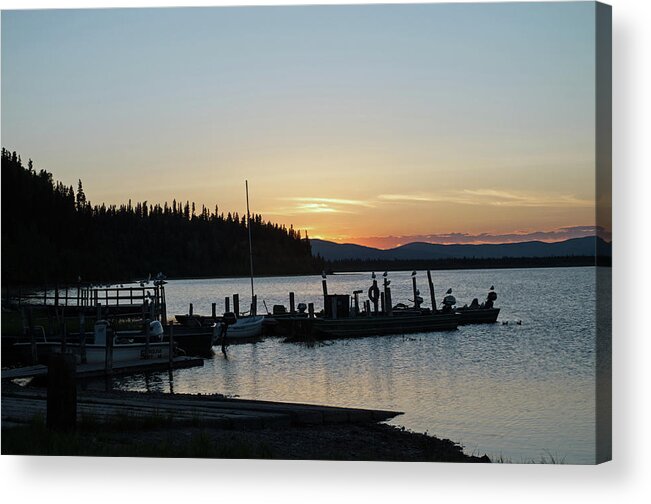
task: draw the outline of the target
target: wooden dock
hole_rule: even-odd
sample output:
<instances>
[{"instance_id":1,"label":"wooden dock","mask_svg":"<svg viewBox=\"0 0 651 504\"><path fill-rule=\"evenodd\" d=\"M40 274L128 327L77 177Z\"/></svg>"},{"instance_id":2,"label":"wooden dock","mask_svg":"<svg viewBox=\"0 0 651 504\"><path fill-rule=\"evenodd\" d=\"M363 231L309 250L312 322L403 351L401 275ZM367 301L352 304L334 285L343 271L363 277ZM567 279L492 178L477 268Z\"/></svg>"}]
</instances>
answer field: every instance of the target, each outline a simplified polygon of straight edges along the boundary
<instances>
[{"instance_id":1,"label":"wooden dock","mask_svg":"<svg viewBox=\"0 0 651 504\"><path fill-rule=\"evenodd\" d=\"M194 424L227 428L280 428L294 426L355 423L374 423L392 418L402 413L390 411L334 407L304 404L231 399L220 396L208 396L184 394L154 394L131 392L111 392L79 391L77 395L77 416L79 420L88 419L97 422L107 422L114 420L158 418L177 425ZM30 422L36 415L45 418L46 413L47 393L45 389L12 386L3 388L1 409L3 425Z\"/></svg>"},{"instance_id":2,"label":"wooden dock","mask_svg":"<svg viewBox=\"0 0 651 504\"><path fill-rule=\"evenodd\" d=\"M180 356L174 358L171 363L169 359L165 358L159 359L143 359L131 361L113 362L112 375L119 375L153 371L160 371L170 369L170 364L173 369L179 369L193 367L203 366L203 358ZM47 375L47 366L43 365L31 366L2 370L1 375L2 381L18 379L22 379ZM104 363L94 363L90 364L78 364L76 367L76 376L79 378L101 377L107 374Z\"/></svg>"}]
</instances>

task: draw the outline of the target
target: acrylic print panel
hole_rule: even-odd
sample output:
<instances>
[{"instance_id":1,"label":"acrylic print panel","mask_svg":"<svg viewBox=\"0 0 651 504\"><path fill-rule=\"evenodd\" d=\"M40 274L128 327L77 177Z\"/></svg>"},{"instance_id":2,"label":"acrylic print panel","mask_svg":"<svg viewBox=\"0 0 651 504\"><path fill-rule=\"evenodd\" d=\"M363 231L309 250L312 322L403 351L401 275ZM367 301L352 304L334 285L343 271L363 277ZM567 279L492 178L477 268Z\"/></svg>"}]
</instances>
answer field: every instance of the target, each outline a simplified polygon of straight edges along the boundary
<instances>
[{"instance_id":1,"label":"acrylic print panel","mask_svg":"<svg viewBox=\"0 0 651 504\"><path fill-rule=\"evenodd\" d=\"M2 454L17 454L594 464L610 459L611 54L610 6L591 2L2 11Z\"/></svg>"}]
</instances>

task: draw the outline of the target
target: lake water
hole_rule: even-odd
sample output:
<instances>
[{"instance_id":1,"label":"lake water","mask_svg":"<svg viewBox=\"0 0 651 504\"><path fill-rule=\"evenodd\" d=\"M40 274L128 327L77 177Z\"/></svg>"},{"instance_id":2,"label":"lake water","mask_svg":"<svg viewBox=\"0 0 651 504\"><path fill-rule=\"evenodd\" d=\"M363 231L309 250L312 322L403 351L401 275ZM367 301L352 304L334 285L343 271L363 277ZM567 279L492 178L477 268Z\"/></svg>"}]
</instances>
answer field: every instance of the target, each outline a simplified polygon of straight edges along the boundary
<instances>
[{"instance_id":1,"label":"lake water","mask_svg":"<svg viewBox=\"0 0 651 504\"><path fill-rule=\"evenodd\" d=\"M553 458L568 463L594 463L595 454L595 307L596 301L595 268L568 268L446 271L433 273L437 299L450 287L461 305L475 297L484 300L489 287L493 284L499 296L495 306L502 307L498 324L466 326L455 331L342 340L312 346L286 343L274 337L255 344L229 346L227 361L220 353L200 367L173 372L173 392L194 393L219 393L246 398L397 410L405 412L389 423L461 442L466 452L521 462ZM169 281L166 291L169 315L188 312L188 303L193 301L195 313L209 314L214 301L222 313L225 297L239 292L242 308L250 303L249 278ZM296 302L314 302L318 310L322 305L320 276L256 278L255 287L261 309L263 299L271 311L272 304L288 304L288 292L296 292ZM114 384L119 389L169 391L171 383L167 372L116 378ZM371 286L370 272L328 276L328 292L344 294ZM412 297L410 272L390 273L393 303L405 302ZM419 287L428 306L429 299L425 272L418 272Z\"/></svg>"}]
</instances>

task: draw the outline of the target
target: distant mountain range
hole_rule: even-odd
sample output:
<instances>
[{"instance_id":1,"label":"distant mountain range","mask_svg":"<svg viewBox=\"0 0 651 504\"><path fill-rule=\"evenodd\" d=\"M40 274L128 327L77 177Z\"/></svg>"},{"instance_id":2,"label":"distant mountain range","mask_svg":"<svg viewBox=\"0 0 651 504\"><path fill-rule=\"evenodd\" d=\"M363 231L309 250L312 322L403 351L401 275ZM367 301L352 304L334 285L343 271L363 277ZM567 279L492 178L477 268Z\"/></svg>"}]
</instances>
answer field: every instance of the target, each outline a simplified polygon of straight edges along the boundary
<instances>
[{"instance_id":1,"label":"distant mountain range","mask_svg":"<svg viewBox=\"0 0 651 504\"><path fill-rule=\"evenodd\" d=\"M446 245L416 242L385 250L353 244L342 244L316 239L311 239L312 253L330 261L339 260L429 260L463 258L494 259L507 257L512 258L585 256L611 256L611 244L598 237L582 237L554 243L535 241L500 244L481 244L477 245L459 244Z\"/></svg>"}]
</instances>

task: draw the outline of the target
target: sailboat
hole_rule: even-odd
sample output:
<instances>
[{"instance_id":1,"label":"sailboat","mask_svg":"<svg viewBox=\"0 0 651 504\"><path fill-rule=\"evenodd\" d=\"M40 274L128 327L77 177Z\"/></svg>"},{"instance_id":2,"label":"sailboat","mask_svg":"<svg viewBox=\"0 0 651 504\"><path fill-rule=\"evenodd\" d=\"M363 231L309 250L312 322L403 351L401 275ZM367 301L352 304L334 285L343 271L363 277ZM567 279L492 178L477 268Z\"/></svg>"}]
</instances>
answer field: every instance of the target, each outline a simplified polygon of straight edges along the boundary
<instances>
[{"instance_id":1,"label":"sailboat","mask_svg":"<svg viewBox=\"0 0 651 504\"><path fill-rule=\"evenodd\" d=\"M247 221L249 248L250 270L251 300L250 310L248 316L240 317L239 313L235 313L236 322L228 327L226 331L226 341L249 339L253 339L262 335L264 317L257 314L257 299L255 294L254 283L253 255L252 251L251 222L249 202L248 180L245 181L247 209ZM220 324L218 331L218 337L221 337L224 327Z\"/></svg>"}]
</instances>

